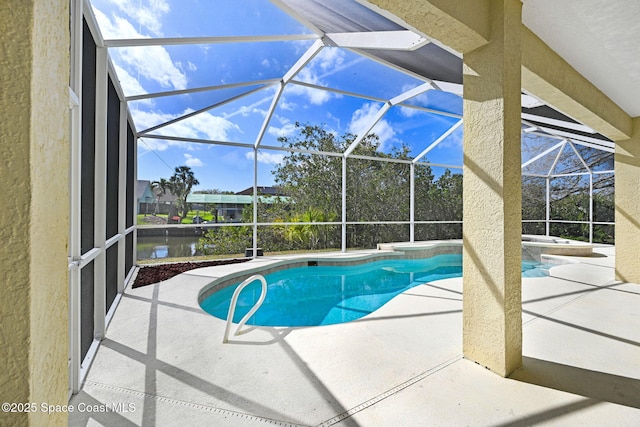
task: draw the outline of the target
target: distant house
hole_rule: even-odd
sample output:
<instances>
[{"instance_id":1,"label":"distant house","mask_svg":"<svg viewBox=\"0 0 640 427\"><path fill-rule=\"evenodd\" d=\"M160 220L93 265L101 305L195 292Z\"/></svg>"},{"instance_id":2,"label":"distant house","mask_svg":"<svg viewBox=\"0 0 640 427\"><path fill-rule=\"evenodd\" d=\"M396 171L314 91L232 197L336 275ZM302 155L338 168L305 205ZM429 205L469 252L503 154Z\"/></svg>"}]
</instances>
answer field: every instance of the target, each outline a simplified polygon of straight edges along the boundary
<instances>
[{"instance_id":1,"label":"distant house","mask_svg":"<svg viewBox=\"0 0 640 427\"><path fill-rule=\"evenodd\" d=\"M150 180L137 180L137 214L151 214L155 213L166 214L175 213L170 210L177 198L168 188L164 195L160 189L152 189Z\"/></svg>"},{"instance_id":2,"label":"distant house","mask_svg":"<svg viewBox=\"0 0 640 427\"><path fill-rule=\"evenodd\" d=\"M154 213L155 209L156 197L152 190L150 185L150 181L146 180L138 180L137 183L136 197L137 201L137 214L143 214Z\"/></svg>"},{"instance_id":3,"label":"distant house","mask_svg":"<svg viewBox=\"0 0 640 427\"><path fill-rule=\"evenodd\" d=\"M192 204L201 206L205 209L212 211L215 209L218 217L222 217L224 222L240 222L242 218L242 211L253 203L253 195L239 194L190 194L187 198L187 202ZM258 199L260 203L272 204L279 200L286 201L287 197L259 195Z\"/></svg>"}]
</instances>

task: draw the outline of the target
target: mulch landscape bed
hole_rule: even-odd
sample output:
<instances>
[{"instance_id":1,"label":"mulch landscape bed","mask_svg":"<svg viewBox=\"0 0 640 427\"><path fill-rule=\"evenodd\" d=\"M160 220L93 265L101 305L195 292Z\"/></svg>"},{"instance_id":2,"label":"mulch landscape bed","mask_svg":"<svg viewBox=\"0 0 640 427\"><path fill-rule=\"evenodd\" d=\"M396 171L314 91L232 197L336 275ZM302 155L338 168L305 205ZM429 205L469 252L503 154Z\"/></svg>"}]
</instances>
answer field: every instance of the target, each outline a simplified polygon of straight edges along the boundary
<instances>
[{"instance_id":1,"label":"mulch landscape bed","mask_svg":"<svg viewBox=\"0 0 640 427\"><path fill-rule=\"evenodd\" d=\"M132 287L135 288L160 282L173 277L179 274L193 269L212 266L218 266L246 262L252 258L238 258L236 259L216 260L212 261L190 262L165 264L140 267Z\"/></svg>"}]
</instances>

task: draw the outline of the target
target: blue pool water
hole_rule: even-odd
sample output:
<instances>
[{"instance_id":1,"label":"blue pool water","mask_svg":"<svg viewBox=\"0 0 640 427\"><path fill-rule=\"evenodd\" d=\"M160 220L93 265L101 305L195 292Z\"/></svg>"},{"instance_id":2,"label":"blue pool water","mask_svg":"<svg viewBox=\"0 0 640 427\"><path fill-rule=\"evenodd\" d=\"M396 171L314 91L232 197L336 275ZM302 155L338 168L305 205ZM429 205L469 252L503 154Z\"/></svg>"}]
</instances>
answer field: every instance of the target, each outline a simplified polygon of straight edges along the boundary
<instances>
[{"instance_id":1,"label":"blue pool water","mask_svg":"<svg viewBox=\"0 0 640 427\"><path fill-rule=\"evenodd\" d=\"M376 261L356 266L314 266L286 269L265 276L268 286L266 298L261 307L247 323L251 325L272 326L311 326L335 324L355 320L373 312L399 294L415 286L436 280L453 277L460 277L462 272L462 255L446 254L424 259ZM216 317L226 320L231 297L238 283L216 292L201 302L202 309ZM239 297L233 321L238 323L260 297L261 285L258 280L244 288ZM545 275L541 264L525 261L523 265L523 276L533 277Z\"/></svg>"}]
</instances>

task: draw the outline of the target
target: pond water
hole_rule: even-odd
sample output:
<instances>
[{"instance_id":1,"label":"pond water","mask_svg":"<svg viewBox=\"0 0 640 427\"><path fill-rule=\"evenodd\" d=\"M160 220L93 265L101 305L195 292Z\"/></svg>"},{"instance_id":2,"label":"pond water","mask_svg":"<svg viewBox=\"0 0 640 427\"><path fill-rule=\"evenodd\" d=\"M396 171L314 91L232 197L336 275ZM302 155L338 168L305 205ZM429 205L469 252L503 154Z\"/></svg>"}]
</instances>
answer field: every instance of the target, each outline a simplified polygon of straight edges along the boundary
<instances>
[{"instance_id":1,"label":"pond water","mask_svg":"<svg viewBox=\"0 0 640 427\"><path fill-rule=\"evenodd\" d=\"M196 252L195 247L199 240L199 236L138 236L137 241L137 259L170 258L189 257L194 256Z\"/></svg>"}]
</instances>

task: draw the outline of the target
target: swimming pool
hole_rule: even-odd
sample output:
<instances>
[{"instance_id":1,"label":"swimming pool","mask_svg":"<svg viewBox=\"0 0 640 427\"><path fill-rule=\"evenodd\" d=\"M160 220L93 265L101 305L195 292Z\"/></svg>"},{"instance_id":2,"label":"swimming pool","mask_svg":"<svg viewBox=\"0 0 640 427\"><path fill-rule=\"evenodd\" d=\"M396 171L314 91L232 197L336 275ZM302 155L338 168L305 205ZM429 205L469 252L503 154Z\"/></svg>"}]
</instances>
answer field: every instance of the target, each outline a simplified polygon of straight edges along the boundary
<instances>
[{"instance_id":1,"label":"swimming pool","mask_svg":"<svg viewBox=\"0 0 640 427\"><path fill-rule=\"evenodd\" d=\"M462 273L462 256L458 254L442 254L430 258L381 260L359 265L339 266L309 266L286 269L265 275L268 286L266 298L261 307L247 323L251 325L291 327L298 326L315 326L342 323L358 319L373 312L399 294L415 286L436 280L453 277L460 277ZM226 320L231 297L239 282L214 293L199 303L204 310L215 317ZM239 297L233 321L237 323L251 308L260 297L261 285L256 281L244 288ZM546 275L542 264L529 261L523 261L523 276L533 277Z\"/></svg>"}]
</instances>

